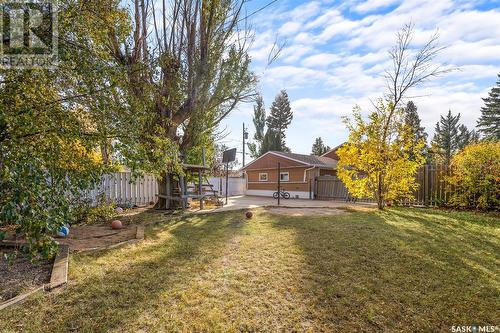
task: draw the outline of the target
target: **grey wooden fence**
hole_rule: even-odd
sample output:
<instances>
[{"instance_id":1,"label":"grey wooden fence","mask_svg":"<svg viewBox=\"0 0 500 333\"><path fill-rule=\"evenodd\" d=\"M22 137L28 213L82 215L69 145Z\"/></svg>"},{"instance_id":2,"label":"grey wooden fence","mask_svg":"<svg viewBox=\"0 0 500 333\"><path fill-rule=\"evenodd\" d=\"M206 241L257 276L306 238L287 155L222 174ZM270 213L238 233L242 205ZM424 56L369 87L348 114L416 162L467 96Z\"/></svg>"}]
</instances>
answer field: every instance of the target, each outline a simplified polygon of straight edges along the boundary
<instances>
[{"instance_id":1,"label":"grey wooden fence","mask_svg":"<svg viewBox=\"0 0 500 333\"><path fill-rule=\"evenodd\" d=\"M91 202L92 205L96 205L103 199L107 202L113 202L117 204L128 205L145 205L151 202L156 202L157 198L158 190L157 182L155 177L151 175L146 175L142 177L134 179L133 178L130 172L119 172L103 176L100 183L93 189L85 192L84 197Z\"/></svg>"},{"instance_id":2,"label":"grey wooden fence","mask_svg":"<svg viewBox=\"0 0 500 333\"><path fill-rule=\"evenodd\" d=\"M425 165L420 168L415 176L418 184L418 188L414 193L414 198L411 200L403 200L399 203L405 205L440 206L444 204L450 197L454 189L449 186L446 182L446 176L450 174L450 167L443 165ZM343 183L335 176L320 176L315 178L314 193L316 199L325 200L347 200L351 199L349 192ZM358 201L369 202L376 202L372 199L358 199Z\"/></svg>"}]
</instances>

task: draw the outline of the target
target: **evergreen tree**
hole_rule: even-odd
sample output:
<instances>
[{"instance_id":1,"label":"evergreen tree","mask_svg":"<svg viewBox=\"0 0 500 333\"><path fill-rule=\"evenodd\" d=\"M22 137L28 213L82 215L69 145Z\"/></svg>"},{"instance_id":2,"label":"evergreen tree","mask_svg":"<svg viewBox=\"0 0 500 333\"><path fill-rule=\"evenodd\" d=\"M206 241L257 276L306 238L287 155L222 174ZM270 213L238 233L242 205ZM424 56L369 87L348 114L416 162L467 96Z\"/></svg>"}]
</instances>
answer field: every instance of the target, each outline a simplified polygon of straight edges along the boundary
<instances>
[{"instance_id":1,"label":"evergreen tree","mask_svg":"<svg viewBox=\"0 0 500 333\"><path fill-rule=\"evenodd\" d=\"M287 129L293 118L293 113L292 113L288 96L285 90L282 90L276 97L271 106L269 115L266 120L269 143L269 150L285 151L289 151L285 144L285 130Z\"/></svg>"},{"instance_id":2,"label":"evergreen tree","mask_svg":"<svg viewBox=\"0 0 500 333\"><path fill-rule=\"evenodd\" d=\"M265 135L266 115L263 98L259 93L256 100L256 104L254 105L254 109L253 122L255 127L254 142L248 143L248 147L253 158L257 158L263 154L262 150L263 147L263 143Z\"/></svg>"},{"instance_id":3,"label":"evergreen tree","mask_svg":"<svg viewBox=\"0 0 500 333\"><path fill-rule=\"evenodd\" d=\"M404 122L410 127L412 132L414 136L414 145L415 145L423 140L426 143L427 141L427 133L425 132L425 128L421 126L421 120L418 114L416 105L411 101L409 101L405 108L404 118ZM421 149L420 153L425 156L427 153L427 144L425 144L423 148ZM414 150L412 145L409 151L410 151L410 157L413 160L415 157L413 153L411 153Z\"/></svg>"},{"instance_id":4,"label":"evergreen tree","mask_svg":"<svg viewBox=\"0 0 500 333\"><path fill-rule=\"evenodd\" d=\"M467 127L463 124L459 126L458 130L459 130L458 138L457 144L458 142L458 150L462 150L464 148L468 145L476 143L480 142L479 141L479 135L475 130L471 130L469 131Z\"/></svg>"},{"instance_id":5,"label":"evergreen tree","mask_svg":"<svg viewBox=\"0 0 500 333\"><path fill-rule=\"evenodd\" d=\"M317 137L319 138L316 138L314 144L313 142L312 151L312 155L320 156L324 154L329 150L330 150L330 147L324 145L323 141L321 137Z\"/></svg>"},{"instance_id":6,"label":"evergreen tree","mask_svg":"<svg viewBox=\"0 0 500 333\"><path fill-rule=\"evenodd\" d=\"M498 80L495 87L492 88L487 98L482 98L486 105L481 108L481 115L478 121L477 126L480 132L486 140L500 140L500 74L498 74Z\"/></svg>"},{"instance_id":7,"label":"evergreen tree","mask_svg":"<svg viewBox=\"0 0 500 333\"><path fill-rule=\"evenodd\" d=\"M432 147L433 161L448 165L452 157L459 149L459 126L460 114L453 116L450 109L446 117L441 116L440 121L436 123L435 132L432 142Z\"/></svg>"}]
</instances>

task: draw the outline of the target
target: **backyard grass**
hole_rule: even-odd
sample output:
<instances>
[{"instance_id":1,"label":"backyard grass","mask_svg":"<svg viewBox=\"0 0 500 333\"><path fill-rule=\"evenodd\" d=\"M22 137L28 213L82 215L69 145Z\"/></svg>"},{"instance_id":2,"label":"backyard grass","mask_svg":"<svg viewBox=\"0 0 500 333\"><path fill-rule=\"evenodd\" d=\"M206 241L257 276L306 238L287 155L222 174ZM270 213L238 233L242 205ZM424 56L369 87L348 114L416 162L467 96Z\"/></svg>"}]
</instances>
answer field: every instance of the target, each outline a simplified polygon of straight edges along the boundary
<instances>
[{"instance_id":1,"label":"backyard grass","mask_svg":"<svg viewBox=\"0 0 500 333\"><path fill-rule=\"evenodd\" d=\"M348 210L344 215L297 217L270 214L264 210L256 210L253 219L246 220L241 211L187 217L175 216L168 217L157 212L142 212L134 221L155 222L146 228L145 242L118 249L89 254L73 254L70 259L70 282L67 288L59 292L39 295L22 304L0 312L0 332L207 332L262 331L267 332L410 331L449 332L452 325L500 325L500 221L499 216L418 209L391 209L385 212Z\"/></svg>"}]
</instances>

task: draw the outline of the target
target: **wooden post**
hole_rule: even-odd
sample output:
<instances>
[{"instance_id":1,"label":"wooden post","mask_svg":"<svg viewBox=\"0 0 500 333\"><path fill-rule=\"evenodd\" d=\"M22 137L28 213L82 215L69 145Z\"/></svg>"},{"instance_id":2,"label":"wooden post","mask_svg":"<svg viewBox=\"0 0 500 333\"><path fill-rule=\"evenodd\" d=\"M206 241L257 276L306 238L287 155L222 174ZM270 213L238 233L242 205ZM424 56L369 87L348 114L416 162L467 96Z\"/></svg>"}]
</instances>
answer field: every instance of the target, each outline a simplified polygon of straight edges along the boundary
<instances>
[{"instance_id":1,"label":"wooden post","mask_svg":"<svg viewBox=\"0 0 500 333\"><path fill-rule=\"evenodd\" d=\"M227 162L226 165L226 175L225 192L225 200L227 206L228 203L228 166L229 162Z\"/></svg>"},{"instance_id":2,"label":"wooden post","mask_svg":"<svg viewBox=\"0 0 500 333\"><path fill-rule=\"evenodd\" d=\"M186 194L185 191L185 187L184 178L183 176L179 176L179 193L180 191L182 209L186 209L187 208L187 204L186 200L188 200L182 197Z\"/></svg>"},{"instance_id":3,"label":"wooden post","mask_svg":"<svg viewBox=\"0 0 500 333\"><path fill-rule=\"evenodd\" d=\"M168 209L170 208L171 199L170 198L172 195L170 177L171 176L167 173L165 177L166 177L166 195L170 197L165 199L165 208Z\"/></svg>"},{"instance_id":4,"label":"wooden post","mask_svg":"<svg viewBox=\"0 0 500 333\"><path fill-rule=\"evenodd\" d=\"M203 195L202 178L202 170L200 169L198 169L198 179L199 183L198 186L200 198L200 210L203 210L204 208L204 199Z\"/></svg>"},{"instance_id":5,"label":"wooden post","mask_svg":"<svg viewBox=\"0 0 500 333\"><path fill-rule=\"evenodd\" d=\"M280 175L281 171L280 173L280 162L278 162L278 190L277 188L278 196L278 207L280 204L280 195L281 197L280 188L280 177L281 179Z\"/></svg>"}]
</instances>

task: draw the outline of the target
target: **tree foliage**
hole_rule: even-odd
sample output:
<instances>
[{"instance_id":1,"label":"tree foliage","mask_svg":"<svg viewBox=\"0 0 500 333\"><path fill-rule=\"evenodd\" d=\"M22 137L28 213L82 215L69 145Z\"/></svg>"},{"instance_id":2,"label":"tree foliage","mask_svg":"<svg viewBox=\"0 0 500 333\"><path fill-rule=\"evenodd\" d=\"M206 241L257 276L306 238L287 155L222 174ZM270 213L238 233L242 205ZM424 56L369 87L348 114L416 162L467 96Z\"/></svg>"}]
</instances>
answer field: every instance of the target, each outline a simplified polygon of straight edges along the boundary
<instances>
[{"instance_id":1,"label":"tree foliage","mask_svg":"<svg viewBox=\"0 0 500 333\"><path fill-rule=\"evenodd\" d=\"M201 163L201 156L196 154L200 146L211 140L212 133L218 125L240 102L253 100L254 96L255 75L249 70L250 59L248 52L251 37L246 29L242 29L242 11L244 0L211 1L193 0L188 1L150 2L146 0L134 0L131 15L133 28L124 41L117 40L115 34L109 34L109 43L114 60L124 68L128 82L127 92L142 102L152 119L150 124L143 129L144 137L138 141L135 151L140 151L144 166L157 165L156 172L160 176L159 193L165 196L172 196L167 192L167 182L174 182L170 172L182 160L176 157L176 151L191 163ZM168 149L166 155L146 154L159 141L162 147ZM176 202L160 197L156 208L171 208ZM165 163L157 163L156 157L173 156Z\"/></svg>"},{"instance_id":2,"label":"tree foliage","mask_svg":"<svg viewBox=\"0 0 500 333\"><path fill-rule=\"evenodd\" d=\"M380 100L377 110L369 115L368 120L364 120L359 107L354 107L352 119L345 119L349 134L348 142L337 150L339 158L338 169L338 177L346 186L352 195L359 198L375 198L379 202L393 201L407 198L411 198L413 191L419 186L415 181L415 174L424 161L421 151L424 144L423 138L419 142L414 142L414 134L411 128L405 123L403 109L392 112L393 119L388 130L391 135L391 140L381 141L381 137L385 129L387 118L393 107L390 103L385 104ZM381 185L380 178L384 179Z\"/></svg>"},{"instance_id":3,"label":"tree foliage","mask_svg":"<svg viewBox=\"0 0 500 333\"><path fill-rule=\"evenodd\" d=\"M479 128L479 132L482 134L485 139L490 140L496 141L500 140L500 74L498 74L498 80L495 87L491 89L487 98L483 98L485 105L481 109L481 115L478 121L477 126Z\"/></svg>"},{"instance_id":4,"label":"tree foliage","mask_svg":"<svg viewBox=\"0 0 500 333\"><path fill-rule=\"evenodd\" d=\"M265 135L264 144L265 149L263 149L262 154L270 150L277 151L291 151L286 145L285 140L286 136L285 131L290 124L293 118L293 113L290 106L288 95L285 90L281 90L279 94L275 98L270 108L270 112L266 120L267 130Z\"/></svg>"},{"instance_id":5,"label":"tree foliage","mask_svg":"<svg viewBox=\"0 0 500 333\"><path fill-rule=\"evenodd\" d=\"M405 124L403 114L400 105L408 91L426 80L450 71L439 66L431 64L441 49L437 45L438 34L434 34L419 50L412 50L410 46L413 35L413 28L412 24L407 24L398 32L396 44L389 52L392 62L392 69L386 71L386 78L387 88L384 98L380 99L374 111L370 113L367 122L362 119L360 109L355 107L353 119L346 119L346 123L350 132L348 142L337 151L340 158L338 166L338 175L352 194L358 197L366 196L377 199L378 209L383 209L386 201L408 197L416 186L415 175L417 169L423 162L421 151L423 147L423 140L415 142L414 132Z\"/></svg>"},{"instance_id":6,"label":"tree foliage","mask_svg":"<svg viewBox=\"0 0 500 333\"><path fill-rule=\"evenodd\" d=\"M250 151L252 158L257 158L263 154L262 151L265 134L266 118L266 113L263 99L260 93L257 97L254 107L253 123L255 127L254 141L247 144Z\"/></svg>"},{"instance_id":7,"label":"tree foliage","mask_svg":"<svg viewBox=\"0 0 500 333\"><path fill-rule=\"evenodd\" d=\"M414 137L414 142L418 143L423 141L425 143L420 153L425 156L427 153L427 133L425 132L425 128L421 126L421 122L420 118L418 114L417 107L412 101L408 101L408 102L405 108L404 122L408 125L413 133ZM413 159L416 158L410 152L410 158ZM413 147L412 149L409 151L413 151Z\"/></svg>"},{"instance_id":8,"label":"tree foliage","mask_svg":"<svg viewBox=\"0 0 500 333\"><path fill-rule=\"evenodd\" d=\"M114 170L108 158L113 139L122 136L133 136L142 125L142 118L126 119L130 114L130 105L119 88L121 74L113 66L102 39L111 25L123 33L127 25L126 14L121 10L104 6L91 9L98 11L101 19L96 21L90 13L91 8L78 1L64 1L59 4L58 26L59 50L59 63L56 69L32 69L0 70L0 224L16 225L16 232L27 240L29 249L33 255L41 254L47 257L54 253L56 245L51 237L60 226L73 220L83 191L94 185L103 173Z\"/></svg>"},{"instance_id":9,"label":"tree foliage","mask_svg":"<svg viewBox=\"0 0 500 333\"><path fill-rule=\"evenodd\" d=\"M451 159L452 175L447 179L449 183L453 188L453 193L449 202L453 206L459 208L487 210L500 210L500 141L495 142L483 142L467 146L460 152Z\"/></svg>"},{"instance_id":10,"label":"tree foliage","mask_svg":"<svg viewBox=\"0 0 500 333\"><path fill-rule=\"evenodd\" d=\"M436 123L435 132L431 145L431 157L433 162L442 164L449 165L453 156L467 145L478 142L479 138L477 132L470 130L464 125L460 123L460 113L453 115L450 109L445 117L441 116L440 121Z\"/></svg>"},{"instance_id":11,"label":"tree foliage","mask_svg":"<svg viewBox=\"0 0 500 333\"><path fill-rule=\"evenodd\" d=\"M330 150L330 147L325 145L321 137L317 137L319 138L316 138L314 144L313 142L312 151L312 155L320 156L324 154Z\"/></svg>"},{"instance_id":12,"label":"tree foliage","mask_svg":"<svg viewBox=\"0 0 500 333\"><path fill-rule=\"evenodd\" d=\"M251 36L240 26L243 1L188 1L152 2L145 0L134 0L130 8L116 1L84 1L72 0L59 3L59 66L53 70L0 70L0 220L2 224L14 224L30 243L32 251L48 255L54 252L53 232L63 224L71 221L74 201L82 191L92 186L104 172L113 171L116 165L125 164L135 172L153 172L160 176L173 171L179 172L179 161L201 162L202 147L209 161L214 154L214 129L240 102L253 98L255 77L249 69L250 58L247 53Z\"/></svg>"},{"instance_id":13,"label":"tree foliage","mask_svg":"<svg viewBox=\"0 0 500 333\"><path fill-rule=\"evenodd\" d=\"M459 129L460 113L454 116L450 109L445 117L440 116L440 121L436 123L434 136L431 145L432 147L433 161L439 163L449 165L452 157L459 149Z\"/></svg>"}]
</instances>

